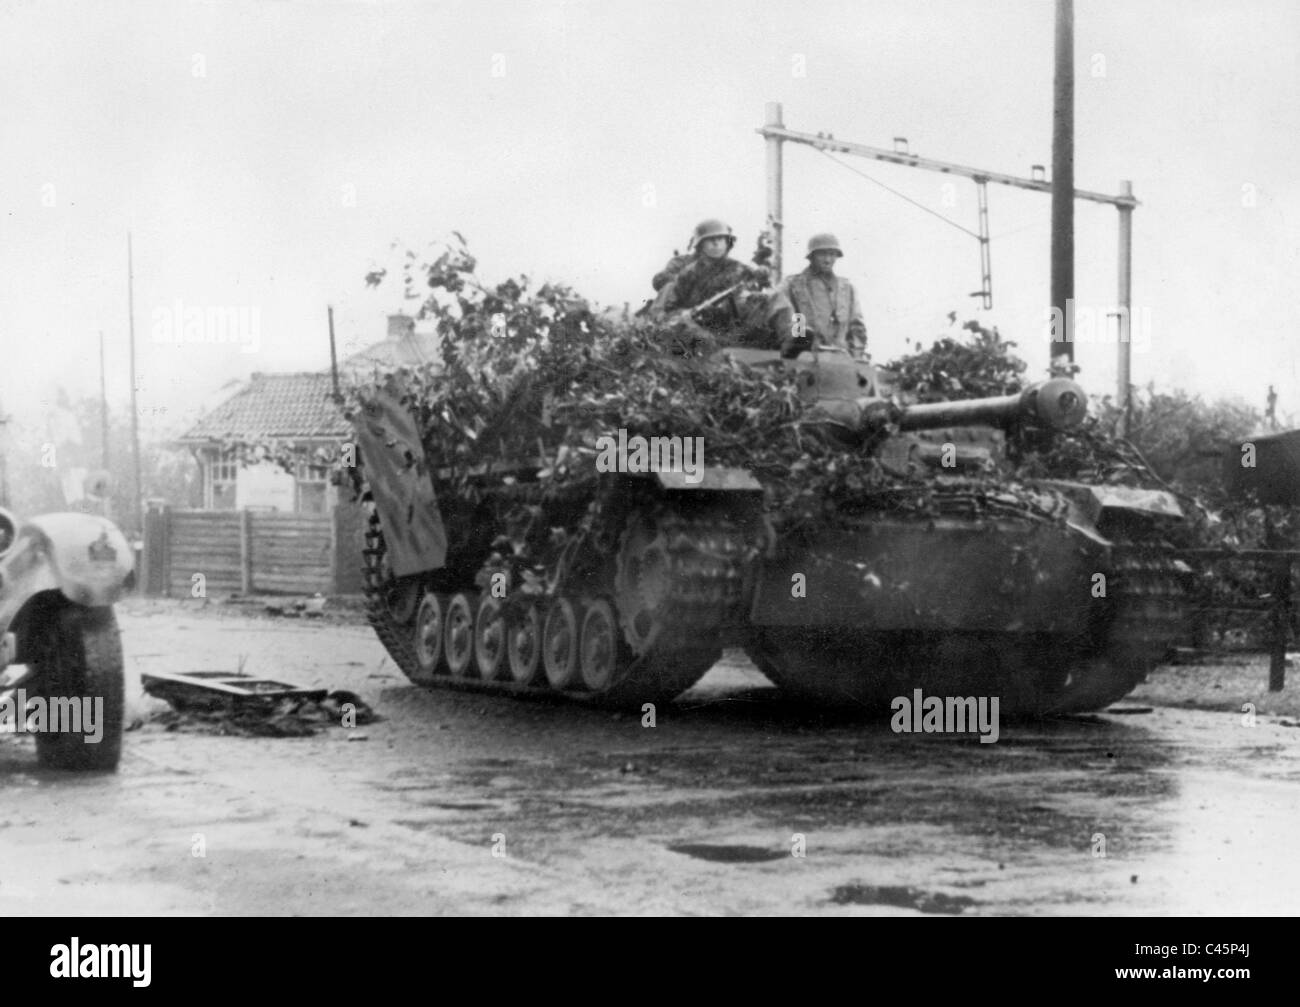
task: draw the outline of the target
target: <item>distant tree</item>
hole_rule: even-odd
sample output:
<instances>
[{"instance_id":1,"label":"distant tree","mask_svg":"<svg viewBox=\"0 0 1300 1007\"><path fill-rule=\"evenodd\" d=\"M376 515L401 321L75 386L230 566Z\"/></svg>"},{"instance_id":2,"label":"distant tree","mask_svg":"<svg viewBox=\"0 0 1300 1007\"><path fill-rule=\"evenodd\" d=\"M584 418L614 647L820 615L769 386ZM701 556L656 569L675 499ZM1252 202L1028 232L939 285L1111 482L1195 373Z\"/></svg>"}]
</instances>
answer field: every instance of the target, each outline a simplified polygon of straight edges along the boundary
<instances>
[{"instance_id":1,"label":"distant tree","mask_svg":"<svg viewBox=\"0 0 1300 1007\"><path fill-rule=\"evenodd\" d=\"M1135 391L1131 402L1129 439L1139 450L1158 475L1181 490L1216 504L1224 503L1222 456L1225 450L1260 430L1264 419L1262 411L1234 398L1207 399L1179 389L1160 391L1150 384ZM1092 405L1102 428L1115 435L1121 430L1121 415L1113 399L1108 396Z\"/></svg>"},{"instance_id":2,"label":"distant tree","mask_svg":"<svg viewBox=\"0 0 1300 1007\"><path fill-rule=\"evenodd\" d=\"M74 400L61 390L45 416L22 424L16 416L13 430L4 442L8 507L24 515L68 509L103 513L102 502L83 497L85 476L104 469L102 410L98 398L90 397ZM176 506L196 506L200 486L198 468L189 452L157 439L144 439L141 444L141 472L143 496L161 498ZM128 529L136 526L131 422L128 409L110 410L108 438L108 471L112 488L108 500L109 516Z\"/></svg>"}]
</instances>

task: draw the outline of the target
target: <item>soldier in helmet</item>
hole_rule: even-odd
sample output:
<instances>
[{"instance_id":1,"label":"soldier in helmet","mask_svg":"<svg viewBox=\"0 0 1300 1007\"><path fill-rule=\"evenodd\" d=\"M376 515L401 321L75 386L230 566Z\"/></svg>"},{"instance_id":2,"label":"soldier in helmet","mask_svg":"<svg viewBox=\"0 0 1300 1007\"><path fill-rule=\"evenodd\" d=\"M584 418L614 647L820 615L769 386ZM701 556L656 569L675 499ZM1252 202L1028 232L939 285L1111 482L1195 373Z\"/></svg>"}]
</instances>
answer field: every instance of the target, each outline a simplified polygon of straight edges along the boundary
<instances>
[{"instance_id":1,"label":"soldier in helmet","mask_svg":"<svg viewBox=\"0 0 1300 1007\"><path fill-rule=\"evenodd\" d=\"M845 349L854 357L860 359L866 355L867 334L859 300L851 282L834 274L835 263L843 254L838 241L833 234L819 233L809 239L807 256L810 264L806 269L785 279L780 287L803 322L803 334L796 330L786 335L781 349L788 355L797 355L798 351L809 348L813 339Z\"/></svg>"},{"instance_id":2,"label":"soldier in helmet","mask_svg":"<svg viewBox=\"0 0 1300 1007\"><path fill-rule=\"evenodd\" d=\"M748 282L766 283L766 274L729 257L736 240L729 225L718 219L708 219L696 226L693 238L696 254L661 289L652 309L653 315L663 318L676 311L693 309L740 284ZM695 321L714 334L736 334L744 330L767 329L777 339L789 332L789 317L792 311L781 296L776 302L770 295L755 297L737 289L705 309Z\"/></svg>"}]
</instances>

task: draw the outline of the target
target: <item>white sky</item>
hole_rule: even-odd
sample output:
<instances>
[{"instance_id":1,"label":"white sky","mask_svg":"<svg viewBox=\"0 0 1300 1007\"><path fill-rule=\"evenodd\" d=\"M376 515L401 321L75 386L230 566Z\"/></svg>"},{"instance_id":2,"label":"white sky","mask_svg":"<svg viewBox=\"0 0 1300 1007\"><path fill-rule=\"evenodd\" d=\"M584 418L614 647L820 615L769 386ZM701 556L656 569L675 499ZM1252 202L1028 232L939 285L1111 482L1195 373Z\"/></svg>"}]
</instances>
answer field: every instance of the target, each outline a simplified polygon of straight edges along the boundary
<instances>
[{"instance_id":1,"label":"white sky","mask_svg":"<svg viewBox=\"0 0 1300 1007\"><path fill-rule=\"evenodd\" d=\"M756 134L767 101L783 101L788 127L887 147L902 134L916 153L1022 175L1050 161L1053 6L1048 2L814 3L677 0L655 3L14 3L0 3L0 339L7 361L0 376L0 411L39 410L58 382L87 395L97 390L97 330L107 333L111 398L128 396L125 234L134 231L140 402L148 426L174 427L247 372L327 367L326 304L335 304L344 353L383 337L385 313L401 306L397 285L369 292L361 279L396 239L415 246L459 228L493 280L514 272L565 280L601 302L637 304L651 293L648 279L702 216L730 220L747 259L765 216L764 143ZM1076 186L1112 193L1128 177L1141 204L1134 217L1134 304L1151 340L1133 359L1133 379L1263 402L1267 384L1277 384L1282 412L1300 412L1296 325L1300 130L1300 7L1291 2L1076 2ZM980 266L976 241L803 147L786 146L787 263L798 263L808 234L832 228L848 252L839 267L863 296L873 355L881 361L942 332L949 309L974 318ZM1049 196L990 187L995 321L1040 371L1048 356L1039 325L1048 299ZM259 311L262 344L255 354L230 344L163 346L150 340L155 309L182 305ZM1077 301L1103 313L1116 298L1116 210L1082 201L1076 209ZM973 182L856 159L854 166L973 229L977 221ZM1083 383L1099 394L1114 388L1114 345L1080 345Z\"/></svg>"}]
</instances>

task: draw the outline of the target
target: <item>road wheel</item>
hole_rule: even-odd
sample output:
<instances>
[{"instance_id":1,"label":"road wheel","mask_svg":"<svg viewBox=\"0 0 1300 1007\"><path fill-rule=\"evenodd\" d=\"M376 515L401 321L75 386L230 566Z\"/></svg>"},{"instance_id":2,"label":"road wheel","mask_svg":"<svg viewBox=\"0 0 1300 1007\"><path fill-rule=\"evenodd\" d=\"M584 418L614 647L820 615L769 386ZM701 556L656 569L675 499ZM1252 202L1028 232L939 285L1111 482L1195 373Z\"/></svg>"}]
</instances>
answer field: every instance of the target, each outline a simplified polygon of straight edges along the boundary
<instances>
[{"instance_id":1,"label":"road wheel","mask_svg":"<svg viewBox=\"0 0 1300 1007\"><path fill-rule=\"evenodd\" d=\"M505 663L507 639L505 623L501 613L501 602L491 597L481 600L475 623L474 655L481 679L490 681L497 678Z\"/></svg>"},{"instance_id":2,"label":"road wheel","mask_svg":"<svg viewBox=\"0 0 1300 1007\"><path fill-rule=\"evenodd\" d=\"M604 599L597 599L587 608L582 621L579 664L582 683L591 692L599 694L612 686L627 663L620 660L623 650L620 631L611 605Z\"/></svg>"},{"instance_id":3,"label":"road wheel","mask_svg":"<svg viewBox=\"0 0 1300 1007\"><path fill-rule=\"evenodd\" d=\"M39 731L35 737L38 762L47 768L84 771L115 771L120 759L123 726L124 694L123 659L118 628L112 608L88 608L67 604L48 611L30 628L34 632L32 669L38 695L47 701L47 728L67 726L53 723L54 702L71 699L76 705L79 731ZM89 698L95 730L79 715L86 712L83 698ZM59 708L62 715L67 715L66 704Z\"/></svg>"},{"instance_id":4,"label":"road wheel","mask_svg":"<svg viewBox=\"0 0 1300 1007\"><path fill-rule=\"evenodd\" d=\"M463 593L456 593L448 602L445 618L445 654L448 671L453 678L466 678L472 674L474 663L474 613L469 597Z\"/></svg>"},{"instance_id":5,"label":"road wheel","mask_svg":"<svg viewBox=\"0 0 1300 1007\"><path fill-rule=\"evenodd\" d=\"M541 664L542 642L542 622L536 605L531 603L518 614L512 617L508 629L507 657L510 676L515 683L521 685L530 685L536 680Z\"/></svg>"},{"instance_id":6,"label":"road wheel","mask_svg":"<svg viewBox=\"0 0 1300 1007\"><path fill-rule=\"evenodd\" d=\"M543 631L542 646L543 665L548 682L555 690L565 690L574 686L578 676L578 645L579 639L577 615L574 604L568 599L560 598L553 601L547 613Z\"/></svg>"},{"instance_id":7,"label":"road wheel","mask_svg":"<svg viewBox=\"0 0 1300 1007\"><path fill-rule=\"evenodd\" d=\"M426 592L416 613L414 636L414 651L423 681L446 672L446 666L443 649L444 623L443 605L433 592Z\"/></svg>"}]
</instances>

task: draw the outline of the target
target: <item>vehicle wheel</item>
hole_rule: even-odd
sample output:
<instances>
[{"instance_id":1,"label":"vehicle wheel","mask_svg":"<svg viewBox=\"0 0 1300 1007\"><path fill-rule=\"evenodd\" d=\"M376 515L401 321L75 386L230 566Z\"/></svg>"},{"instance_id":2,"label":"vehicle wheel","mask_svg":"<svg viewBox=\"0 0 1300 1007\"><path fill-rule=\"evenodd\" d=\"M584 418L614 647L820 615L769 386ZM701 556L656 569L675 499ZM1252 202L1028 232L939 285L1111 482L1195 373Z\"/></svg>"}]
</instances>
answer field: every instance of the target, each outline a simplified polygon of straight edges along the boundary
<instances>
[{"instance_id":1,"label":"vehicle wheel","mask_svg":"<svg viewBox=\"0 0 1300 1007\"><path fill-rule=\"evenodd\" d=\"M612 686L626 662L620 661L621 635L612 606L604 599L598 599L588 607L582 621L579 664L582 683L591 692L599 694Z\"/></svg>"},{"instance_id":2,"label":"vehicle wheel","mask_svg":"<svg viewBox=\"0 0 1300 1007\"><path fill-rule=\"evenodd\" d=\"M551 687L557 690L569 689L575 684L578 674L578 619L573 603L564 597L553 601L547 613L542 636L542 657L546 677Z\"/></svg>"},{"instance_id":3,"label":"vehicle wheel","mask_svg":"<svg viewBox=\"0 0 1300 1007\"><path fill-rule=\"evenodd\" d=\"M508 627L508 637L507 654L510 676L516 684L529 685L535 681L541 664L542 625L537 606L530 603L521 613L513 617Z\"/></svg>"},{"instance_id":4,"label":"vehicle wheel","mask_svg":"<svg viewBox=\"0 0 1300 1007\"><path fill-rule=\"evenodd\" d=\"M414 650L422 682L446 671L443 649L444 616L441 602L433 592L427 592L422 599L416 615L414 633Z\"/></svg>"},{"instance_id":5,"label":"vehicle wheel","mask_svg":"<svg viewBox=\"0 0 1300 1007\"><path fill-rule=\"evenodd\" d=\"M473 673L475 651L474 644L474 613L469 597L463 593L456 593L448 602L445 618L445 657L448 671L453 678L466 678Z\"/></svg>"},{"instance_id":6,"label":"vehicle wheel","mask_svg":"<svg viewBox=\"0 0 1300 1007\"><path fill-rule=\"evenodd\" d=\"M71 699L80 707L76 712L78 731L39 731L35 737L39 763L47 768L83 771L115 771L120 760L124 709L124 673L119 631L112 608L88 608L67 604L50 611L31 628L40 638L33 640L35 692L48 702ZM92 732L80 716L84 709L83 698L90 698L95 724ZM65 726L52 724L53 705L47 708L47 727Z\"/></svg>"},{"instance_id":7,"label":"vehicle wheel","mask_svg":"<svg viewBox=\"0 0 1300 1007\"><path fill-rule=\"evenodd\" d=\"M490 597L481 600L475 624L474 654L481 679L488 681L496 679L504 666L506 654L506 629L499 600Z\"/></svg>"}]
</instances>

